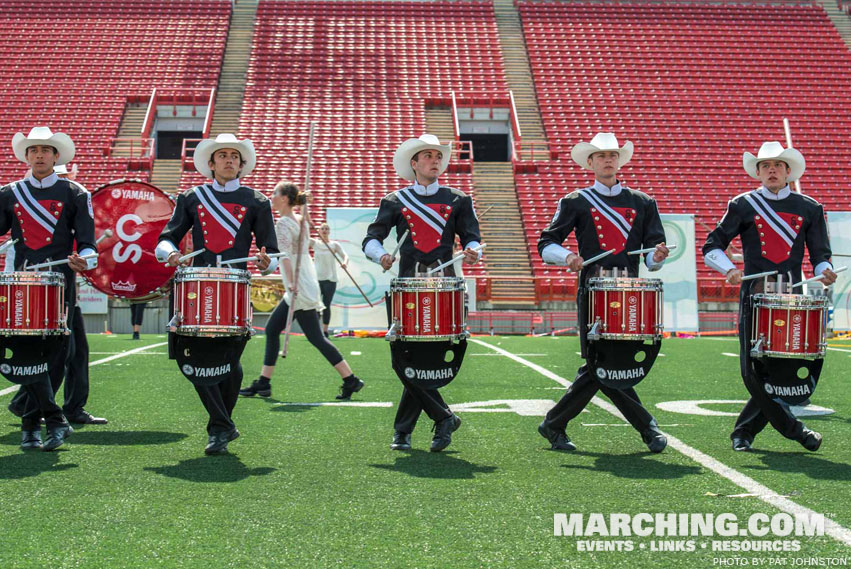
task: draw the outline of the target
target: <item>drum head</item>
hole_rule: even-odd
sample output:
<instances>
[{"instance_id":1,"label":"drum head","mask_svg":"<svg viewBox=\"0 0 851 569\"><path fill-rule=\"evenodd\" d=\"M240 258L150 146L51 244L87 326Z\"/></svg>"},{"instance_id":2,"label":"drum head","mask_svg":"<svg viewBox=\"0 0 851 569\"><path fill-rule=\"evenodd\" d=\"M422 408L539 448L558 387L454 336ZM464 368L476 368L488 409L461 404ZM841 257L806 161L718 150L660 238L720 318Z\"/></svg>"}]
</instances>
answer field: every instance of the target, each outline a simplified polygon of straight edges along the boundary
<instances>
[{"instance_id":1,"label":"drum head","mask_svg":"<svg viewBox=\"0 0 851 569\"><path fill-rule=\"evenodd\" d=\"M174 199L153 185L137 180L119 180L100 187L91 195L95 217L96 237L101 236L108 228L113 234L99 243L98 268L84 273L85 278L93 287L110 296L135 300L149 300L159 297L167 290L167 286L175 271L174 267L166 267L156 260L154 251L160 234L170 218L175 207Z\"/></svg>"}]
</instances>

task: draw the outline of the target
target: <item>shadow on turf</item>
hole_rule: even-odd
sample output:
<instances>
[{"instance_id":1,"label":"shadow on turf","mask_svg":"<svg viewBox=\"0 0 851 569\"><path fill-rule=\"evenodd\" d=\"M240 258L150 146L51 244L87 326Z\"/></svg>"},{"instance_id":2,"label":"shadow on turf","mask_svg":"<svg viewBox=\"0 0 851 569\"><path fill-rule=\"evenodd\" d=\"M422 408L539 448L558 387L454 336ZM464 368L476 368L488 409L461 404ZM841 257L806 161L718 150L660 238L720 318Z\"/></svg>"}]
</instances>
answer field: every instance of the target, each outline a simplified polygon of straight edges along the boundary
<instances>
[{"instance_id":1,"label":"shadow on turf","mask_svg":"<svg viewBox=\"0 0 851 569\"><path fill-rule=\"evenodd\" d=\"M453 457L454 451L435 453L419 450L410 450L397 457L394 464L369 464L374 468L404 473L411 476L423 478L448 479L473 479L476 474L485 474L495 472L498 467L478 465L462 459Z\"/></svg>"},{"instance_id":2,"label":"shadow on turf","mask_svg":"<svg viewBox=\"0 0 851 569\"><path fill-rule=\"evenodd\" d=\"M44 472L58 472L78 467L78 464L58 464L62 454L56 452L46 453L39 451L29 451L0 458L0 479L21 479L39 475Z\"/></svg>"},{"instance_id":3,"label":"shadow on turf","mask_svg":"<svg viewBox=\"0 0 851 569\"><path fill-rule=\"evenodd\" d=\"M581 451L577 451L565 456L577 456L597 458L593 466L573 464L562 464L563 468L596 472L607 472L617 477L633 479L643 479L647 478L660 479L672 479L701 474L702 470L699 466L678 465L659 461L658 456L647 452L624 454L594 453Z\"/></svg>"},{"instance_id":4,"label":"shadow on turf","mask_svg":"<svg viewBox=\"0 0 851 569\"><path fill-rule=\"evenodd\" d=\"M269 467L249 468L236 456L229 454L215 456L194 458L181 461L177 464L158 467L145 467L144 470L165 476L193 482L206 483L227 483L240 481L252 476L262 476L270 474L277 469Z\"/></svg>"},{"instance_id":5,"label":"shadow on turf","mask_svg":"<svg viewBox=\"0 0 851 569\"><path fill-rule=\"evenodd\" d=\"M88 430L83 426L74 425L74 433L69 440L74 444L80 444L110 446L128 446L169 444L177 442L188 437L185 433L162 432L156 431L104 431L97 427ZM0 437L0 444L8 446L18 446L20 442L20 431L8 433Z\"/></svg>"},{"instance_id":6,"label":"shadow on turf","mask_svg":"<svg viewBox=\"0 0 851 569\"><path fill-rule=\"evenodd\" d=\"M851 480L851 464L833 462L803 449L799 451L785 452L765 451L754 448L750 453L758 457L766 466L743 466L742 469L796 473L800 473L814 479L831 480Z\"/></svg>"}]
</instances>

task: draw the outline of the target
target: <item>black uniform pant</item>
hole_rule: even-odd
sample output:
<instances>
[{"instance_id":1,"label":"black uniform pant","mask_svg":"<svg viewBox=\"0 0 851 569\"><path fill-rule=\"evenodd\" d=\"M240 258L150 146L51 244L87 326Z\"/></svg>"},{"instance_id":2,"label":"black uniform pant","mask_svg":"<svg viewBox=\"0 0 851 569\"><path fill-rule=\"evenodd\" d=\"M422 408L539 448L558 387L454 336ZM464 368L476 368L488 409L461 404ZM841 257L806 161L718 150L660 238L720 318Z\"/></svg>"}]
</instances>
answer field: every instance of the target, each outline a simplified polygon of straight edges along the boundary
<instances>
[{"instance_id":1,"label":"black uniform pant","mask_svg":"<svg viewBox=\"0 0 851 569\"><path fill-rule=\"evenodd\" d=\"M40 419L44 417L48 429L50 429L67 424L61 408L55 403L53 390L46 374L41 379L28 385L22 385L19 393L25 397L26 403L22 418L22 430L40 430Z\"/></svg>"},{"instance_id":2,"label":"black uniform pant","mask_svg":"<svg viewBox=\"0 0 851 569\"><path fill-rule=\"evenodd\" d=\"M598 391L602 391L612 402L635 429L640 433L657 428L656 420L643 406L637 393L633 388L620 390L602 385L595 378L588 365L584 364L578 370L575 379L564 395L546 415L545 422L552 428L560 431L565 429L568 423L584 409ZM594 349L587 339L587 291L581 287L577 295L579 337L582 357L587 359L590 350Z\"/></svg>"},{"instance_id":3,"label":"black uniform pant","mask_svg":"<svg viewBox=\"0 0 851 569\"><path fill-rule=\"evenodd\" d=\"M321 298L324 305L324 309L322 317L323 324L327 326L330 322L331 314L331 305L336 289L337 285L336 281L323 280L319 281Z\"/></svg>"},{"instance_id":4,"label":"black uniform pant","mask_svg":"<svg viewBox=\"0 0 851 569\"><path fill-rule=\"evenodd\" d=\"M71 324L72 332L66 365L63 412L68 416L73 416L83 411L89 397L89 347L84 326L84 320L80 307L75 307Z\"/></svg>"},{"instance_id":5,"label":"black uniform pant","mask_svg":"<svg viewBox=\"0 0 851 569\"><path fill-rule=\"evenodd\" d=\"M425 411L431 420L437 422L449 417L453 414L437 389L424 389L404 379L400 379L404 386L394 422L394 429L399 432L406 433L412 432L422 411Z\"/></svg>"},{"instance_id":6,"label":"black uniform pant","mask_svg":"<svg viewBox=\"0 0 851 569\"><path fill-rule=\"evenodd\" d=\"M788 405L779 403L765 394L763 377L765 373L761 363L752 361L750 354L752 307L749 287L743 287L740 303L739 324L740 358L740 371L746 388L751 396L737 419L731 438L741 438L752 442L757 434L769 423L783 436L790 439L800 441L802 437L804 425L791 411Z\"/></svg>"},{"instance_id":7,"label":"black uniform pant","mask_svg":"<svg viewBox=\"0 0 851 569\"><path fill-rule=\"evenodd\" d=\"M141 326L143 322L144 312L147 303L142 302L140 303L133 303L130 305L131 317L131 325L136 326L136 325Z\"/></svg>"},{"instance_id":8,"label":"black uniform pant","mask_svg":"<svg viewBox=\"0 0 851 569\"><path fill-rule=\"evenodd\" d=\"M324 335L320 325L317 310L296 310L294 316L308 340L318 350L333 367L342 362L344 358L339 351ZM281 300L270 316L265 329L266 338L264 362L265 366L275 366L280 349L280 336L286 325L289 308L285 301Z\"/></svg>"},{"instance_id":9,"label":"black uniform pant","mask_svg":"<svg viewBox=\"0 0 851 569\"><path fill-rule=\"evenodd\" d=\"M243 377L243 372L241 364L237 363L236 369L228 378L214 385L193 385L209 415L207 426L207 431L209 435L230 431L236 427L232 419L232 413L239 396L239 391Z\"/></svg>"},{"instance_id":10,"label":"black uniform pant","mask_svg":"<svg viewBox=\"0 0 851 569\"><path fill-rule=\"evenodd\" d=\"M53 355L48 362L49 383L52 390L51 399L55 396L62 384L71 347L76 335L73 323L77 311L76 302L76 286L72 277L70 283L74 286L67 286L70 279L66 278L65 298L68 309L69 320L68 324L72 335L64 337L59 349ZM28 390L21 389L11 402L9 406L13 406L23 411L24 415L39 408L36 400L30 397ZM71 388L73 398L71 402L72 406L80 402L82 391ZM88 361L86 361L85 388L84 404L88 396ZM86 360L88 360L88 347L85 342ZM86 342L84 328L82 334L82 340ZM82 328L82 317L80 313L80 328ZM69 409L67 400L65 409ZM69 394L66 389L66 399Z\"/></svg>"}]
</instances>

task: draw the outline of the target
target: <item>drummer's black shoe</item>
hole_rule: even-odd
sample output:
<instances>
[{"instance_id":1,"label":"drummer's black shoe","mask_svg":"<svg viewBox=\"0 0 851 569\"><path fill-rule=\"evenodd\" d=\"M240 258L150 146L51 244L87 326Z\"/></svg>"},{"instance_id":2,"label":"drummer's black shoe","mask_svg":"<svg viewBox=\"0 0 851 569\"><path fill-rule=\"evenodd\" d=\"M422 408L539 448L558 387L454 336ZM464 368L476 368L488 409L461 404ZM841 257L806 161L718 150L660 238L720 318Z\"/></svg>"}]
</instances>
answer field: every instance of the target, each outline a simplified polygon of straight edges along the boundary
<instances>
[{"instance_id":1,"label":"drummer's black shoe","mask_svg":"<svg viewBox=\"0 0 851 569\"><path fill-rule=\"evenodd\" d=\"M435 423L433 429L435 433L430 448L430 452L439 452L448 447L451 442L451 434L460 427L461 419L456 414L452 414L448 417Z\"/></svg>"},{"instance_id":2,"label":"drummer's black shoe","mask_svg":"<svg viewBox=\"0 0 851 569\"><path fill-rule=\"evenodd\" d=\"M734 437L732 440L732 446L733 450L739 452L744 452L752 450L752 441L748 439L744 438Z\"/></svg>"},{"instance_id":3,"label":"drummer's black shoe","mask_svg":"<svg viewBox=\"0 0 851 569\"><path fill-rule=\"evenodd\" d=\"M81 410L73 415L67 415L67 419L70 423L103 425L108 423L108 419L101 417L95 417L85 410Z\"/></svg>"},{"instance_id":4,"label":"drummer's black shoe","mask_svg":"<svg viewBox=\"0 0 851 569\"><path fill-rule=\"evenodd\" d=\"M132 340L140 340L140 333L134 331L132 336Z\"/></svg>"},{"instance_id":5,"label":"drummer's black shoe","mask_svg":"<svg viewBox=\"0 0 851 569\"><path fill-rule=\"evenodd\" d=\"M820 448L822 441L822 435L819 433L805 427L804 428L801 437L800 442L807 450L815 452Z\"/></svg>"},{"instance_id":6,"label":"drummer's black shoe","mask_svg":"<svg viewBox=\"0 0 851 569\"><path fill-rule=\"evenodd\" d=\"M227 453L228 448L228 443L234 440L240 436L239 431L235 428L231 430L213 434L209 436L208 443L204 451L206 455L221 454Z\"/></svg>"},{"instance_id":7,"label":"drummer's black shoe","mask_svg":"<svg viewBox=\"0 0 851 569\"><path fill-rule=\"evenodd\" d=\"M667 447L667 440L663 433L656 429L652 428L642 432L642 439L652 453L660 453Z\"/></svg>"},{"instance_id":8,"label":"drummer's black shoe","mask_svg":"<svg viewBox=\"0 0 851 569\"><path fill-rule=\"evenodd\" d=\"M250 386L240 389L239 394L246 397L250 397L256 395L263 397L271 397L271 388L270 381L262 376L253 381Z\"/></svg>"},{"instance_id":9,"label":"drummer's black shoe","mask_svg":"<svg viewBox=\"0 0 851 569\"><path fill-rule=\"evenodd\" d=\"M539 425L538 429L539 433L551 443L551 449L556 450L573 451L577 448L575 444L571 442L568 436L562 431L558 431L547 426L545 421Z\"/></svg>"},{"instance_id":10,"label":"drummer's black shoe","mask_svg":"<svg viewBox=\"0 0 851 569\"><path fill-rule=\"evenodd\" d=\"M42 437L41 430L40 428L36 430L22 430L22 436L21 449L27 450L34 449L38 449L42 448Z\"/></svg>"},{"instance_id":11,"label":"drummer's black shoe","mask_svg":"<svg viewBox=\"0 0 851 569\"><path fill-rule=\"evenodd\" d=\"M355 376L351 375L343 380L343 383L340 389L342 391L335 398L339 400L349 400L352 394L361 390L365 386L364 382Z\"/></svg>"},{"instance_id":12,"label":"drummer's black shoe","mask_svg":"<svg viewBox=\"0 0 851 569\"><path fill-rule=\"evenodd\" d=\"M61 446L70 435L74 432L72 427L67 424L48 429L48 436L42 450L48 452L54 450Z\"/></svg>"},{"instance_id":13,"label":"drummer's black shoe","mask_svg":"<svg viewBox=\"0 0 851 569\"><path fill-rule=\"evenodd\" d=\"M390 450L411 450L411 433L403 433L399 431L395 431L394 434L393 441L390 446Z\"/></svg>"}]
</instances>

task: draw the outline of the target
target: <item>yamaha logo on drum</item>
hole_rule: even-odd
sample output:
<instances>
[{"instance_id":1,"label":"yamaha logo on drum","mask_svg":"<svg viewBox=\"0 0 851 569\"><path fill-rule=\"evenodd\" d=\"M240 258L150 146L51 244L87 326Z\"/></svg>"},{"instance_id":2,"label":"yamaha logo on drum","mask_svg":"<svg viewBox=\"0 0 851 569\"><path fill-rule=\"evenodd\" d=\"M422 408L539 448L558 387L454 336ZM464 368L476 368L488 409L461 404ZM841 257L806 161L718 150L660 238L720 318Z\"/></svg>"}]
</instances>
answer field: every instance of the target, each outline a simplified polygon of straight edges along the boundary
<instances>
[{"instance_id":1,"label":"yamaha logo on drum","mask_svg":"<svg viewBox=\"0 0 851 569\"><path fill-rule=\"evenodd\" d=\"M596 372L597 376L601 379L605 379L606 377L606 370L602 368L597 368Z\"/></svg>"},{"instance_id":2,"label":"yamaha logo on drum","mask_svg":"<svg viewBox=\"0 0 851 569\"><path fill-rule=\"evenodd\" d=\"M212 322L213 318L213 298L214 290L212 286L207 286L204 288L203 309L203 316L204 322Z\"/></svg>"},{"instance_id":3,"label":"yamaha logo on drum","mask_svg":"<svg viewBox=\"0 0 851 569\"><path fill-rule=\"evenodd\" d=\"M0 364L0 373L7 374L11 373L11 367L9 364L5 363L4 364Z\"/></svg>"},{"instance_id":4,"label":"yamaha logo on drum","mask_svg":"<svg viewBox=\"0 0 851 569\"><path fill-rule=\"evenodd\" d=\"M116 199L120 199L121 197L121 190L117 188L116 188L111 191L111 194L112 198Z\"/></svg>"},{"instance_id":5,"label":"yamaha logo on drum","mask_svg":"<svg viewBox=\"0 0 851 569\"><path fill-rule=\"evenodd\" d=\"M182 370L185 375L190 376L194 374L194 369L192 365L188 364L184 364L182 367Z\"/></svg>"},{"instance_id":6,"label":"yamaha logo on drum","mask_svg":"<svg viewBox=\"0 0 851 569\"><path fill-rule=\"evenodd\" d=\"M774 386L770 384L766 383L764 386L764 388L767 394L772 395L774 392Z\"/></svg>"},{"instance_id":7,"label":"yamaha logo on drum","mask_svg":"<svg viewBox=\"0 0 851 569\"><path fill-rule=\"evenodd\" d=\"M405 375L408 379L414 379L416 376L416 372L413 368L409 367L406 367L404 371Z\"/></svg>"}]
</instances>

